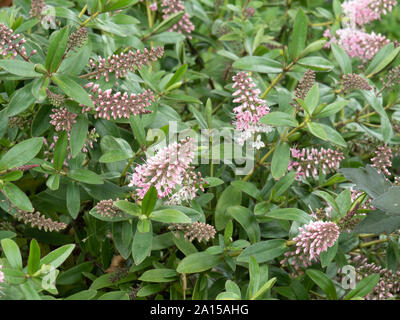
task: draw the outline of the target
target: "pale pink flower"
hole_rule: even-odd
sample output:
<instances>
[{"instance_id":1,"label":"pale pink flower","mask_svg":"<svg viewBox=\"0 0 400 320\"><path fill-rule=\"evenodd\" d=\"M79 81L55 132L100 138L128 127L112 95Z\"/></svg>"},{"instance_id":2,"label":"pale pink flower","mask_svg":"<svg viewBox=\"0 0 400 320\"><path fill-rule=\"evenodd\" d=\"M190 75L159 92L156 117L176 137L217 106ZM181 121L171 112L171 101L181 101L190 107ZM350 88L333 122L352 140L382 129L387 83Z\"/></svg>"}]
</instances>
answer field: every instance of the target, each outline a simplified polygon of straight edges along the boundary
<instances>
[{"instance_id":1,"label":"pale pink flower","mask_svg":"<svg viewBox=\"0 0 400 320\"><path fill-rule=\"evenodd\" d=\"M26 50L23 44L27 41L19 34L13 34L13 30L9 28L4 24L0 24L0 54L5 56L11 53L12 55L11 59L14 59L19 53L23 57L27 58Z\"/></svg>"},{"instance_id":2,"label":"pale pink flower","mask_svg":"<svg viewBox=\"0 0 400 320\"><path fill-rule=\"evenodd\" d=\"M231 95L236 98L232 102L241 104L233 109L236 116L234 123L236 130L240 132L241 134L238 140L239 145L243 145L245 141L253 135L261 132L268 133L273 129L269 126L261 123L259 121L261 117L269 113L270 110L267 106L264 100L259 97L260 91L256 86L249 74L245 72L240 72L232 78L234 82L232 88L237 90ZM254 143L252 145L258 149L264 146L264 144L261 140L261 135L258 134Z\"/></svg>"},{"instance_id":3,"label":"pale pink flower","mask_svg":"<svg viewBox=\"0 0 400 320\"><path fill-rule=\"evenodd\" d=\"M194 167L190 165L194 159L196 147L192 139L188 138L183 140L179 143L175 142L161 149L153 156L147 159L144 164L136 166L135 171L132 175L129 185L136 187L136 191L139 198L142 200L148 190L152 185L156 188L159 198L163 198L170 195L176 190L179 195L170 197L171 204L179 204L183 201L192 199L196 196L195 194L198 189L202 189L203 180L199 172L194 172ZM184 189L184 194L179 194L179 189Z\"/></svg>"},{"instance_id":4,"label":"pale pink flower","mask_svg":"<svg viewBox=\"0 0 400 320\"><path fill-rule=\"evenodd\" d=\"M371 162L372 162L371 166L377 169L378 173L382 172L387 175L390 176L391 174L388 169L392 166L392 161L393 155L392 151L390 147L385 145L386 146L377 146L377 150L375 150L375 157L371 158Z\"/></svg>"},{"instance_id":5,"label":"pale pink flower","mask_svg":"<svg viewBox=\"0 0 400 320\"><path fill-rule=\"evenodd\" d=\"M295 250L289 251L285 253L285 258L280 264L287 264L290 262L294 263L295 270L299 271L300 267L306 267L311 266L313 261L318 261L321 253L326 251L335 244L340 234L338 226L334 222L313 221L303 227L299 227L300 234L292 240L295 241Z\"/></svg>"},{"instance_id":6,"label":"pale pink flower","mask_svg":"<svg viewBox=\"0 0 400 320\"><path fill-rule=\"evenodd\" d=\"M53 114L50 114L50 118L52 119L49 123L56 127L55 128L56 131L71 131L73 124L77 122L76 121L77 114L70 112L67 108L63 107L62 107L58 109L52 109Z\"/></svg>"},{"instance_id":7,"label":"pale pink flower","mask_svg":"<svg viewBox=\"0 0 400 320\"><path fill-rule=\"evenodd\" d=\"M145 65L149 65L151 61L155 61L163 56L164 52L164 47L159 47L157 48L153 48L149 50L145 48L142 53L139 49L136 51L130 51L126 53L115 54L107 58L99 57L99 61L95 62L92 58L88 61L92 69L92 71L88 76L98 79L103 75L108 82L109 80L109 74L114 73L117 78L121 78L126 76L129 71L133 72L135 69L139 69Z\"/></svg>"},{"instance_id":8,"label":"pale pink flower","mask_svg":"<svg viewBox=\"0 0 400 320\"><path fill-rule=\"evenodd\" d=\"M381 15L384 15L391 11L396 6L397 2L396 0L352 0L346 1L342 4L343 11L345 15L349 17L351 23L353 23L359 26L362 26L372 21L380 19Z\"/></svg>"},{"instance_id":9,"label":"pale pink flower","mask_svg":"<svg viewBox=\"0 0 400 320\"><path fill-rule=\"evenodd\" d=\"M182 34L186 34L189 40L191 38L190 34L195 28L189 17L185 12L180 21L171 27L168 31L174 31ZM163 18L166 19L170 16L176 13L181 11L185 11L185 8L180 0L162 0L162 6Z\"/></svg>"},{"instance_id":10,"label":"pale pink flower","mask_svg":"<svg viewBox=\"0 0 400 320\"><path fill-rule=\"evenodd\" d=\"M131 94L118 92L113 94L111 89L103 91L98 84L88 83L84 88L91 88L89 96L93 102L94 107L86 107L82 105L82 112L95 111L94 118L102 118L107 120L121 118L128 118L132 115L151 113L151 111L146 109L145 108L150 106L155 100L154 93L149 89L139 94Z\"/></svg>"},{"instance_id":11,"label":"pale pink flower","mask_svg":"<svg viewBox=\"0 0 400 320\"><path fill-rule=\"evenodd\" d=\"M155 2L150 5L150 10L154 11L158 11L156 10L158 9L157 2Z\"/></svg>"},{"instance_id":12,"label":"pale pink flower","mask_svg":"<svg viewBox=\"0 0 400 320\"><path fill-rule=\"evenodd\" d=\"M320 170L325 174L333 172L339 167L340 163L344 158L343 153L332 149L326 149L322 148L319 150L313 147L310 149L305 149L299 150L295 148L291 148L291 154L295 161L289 161L288 170L295 170L296 174L296 180L300 180L303 178L314 177L318 176Z\"/></svg>"},{"instance_id":13,"label":"pale pink flower","mask_svg":"<svg viewBox=\"0 0 400 320\"><path fill-rule=\"evenodd\" d=\"M344 28L336 31L336 35L331 35L330 32L325 32L324 36L330 37L330 41L326 42L326 47L330 47L330 43L337 43L351 58L358 57L364 62L372 59L381 48L390 43L390 41L381 34L377 34L373 32L370 34L360 30L352 28Z\"/></svg>"}]
</instances>

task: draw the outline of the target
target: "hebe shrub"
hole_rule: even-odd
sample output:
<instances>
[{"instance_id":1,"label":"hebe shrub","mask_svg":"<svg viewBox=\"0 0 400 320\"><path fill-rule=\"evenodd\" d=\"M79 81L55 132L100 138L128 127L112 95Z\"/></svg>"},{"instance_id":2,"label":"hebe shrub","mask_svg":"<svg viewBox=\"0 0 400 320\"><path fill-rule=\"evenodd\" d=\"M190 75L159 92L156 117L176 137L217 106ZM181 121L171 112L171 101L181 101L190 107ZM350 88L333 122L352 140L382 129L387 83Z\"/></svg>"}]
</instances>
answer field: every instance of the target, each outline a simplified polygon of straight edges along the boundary
<instances>
[{"instance_id":1,"label":"hebe shrub","mask_svg":"<svg viewBox=\"0 0 400 320\"><path fill-rule=\"evenodd\" d=\"M400 188L399 171L400 116L398 86L400 82L399 33L395 23L400 16L396 0L299 1L199 0L97 0L93 1L41 0L14 0L11 6L0 9L0 299L78 299L82 300L231 299L395 299L399 297L399 264Z\"/></svg>"}]
</instances>

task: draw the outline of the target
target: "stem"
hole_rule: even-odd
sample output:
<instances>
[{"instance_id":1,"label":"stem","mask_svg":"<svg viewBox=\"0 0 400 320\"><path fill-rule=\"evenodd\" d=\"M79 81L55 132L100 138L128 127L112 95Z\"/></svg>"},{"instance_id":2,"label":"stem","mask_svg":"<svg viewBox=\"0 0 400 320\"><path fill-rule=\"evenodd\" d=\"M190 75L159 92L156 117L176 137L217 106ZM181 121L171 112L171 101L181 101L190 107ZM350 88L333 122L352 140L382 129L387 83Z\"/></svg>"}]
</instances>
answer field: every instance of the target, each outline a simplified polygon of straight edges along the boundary
<instances>
[{"instance_id":1,"label":"stem","mask_svg":"<svg viewBox=\"0 0 400 320\"><path fill-rule=\"evenodd\" d=\"M361 248L368 247L372 246L376 244L388 242L390 240L388 239L377 239L379 240L375 240L368 242L363 243L358 246Z\"/></svg>"}]
</instances>

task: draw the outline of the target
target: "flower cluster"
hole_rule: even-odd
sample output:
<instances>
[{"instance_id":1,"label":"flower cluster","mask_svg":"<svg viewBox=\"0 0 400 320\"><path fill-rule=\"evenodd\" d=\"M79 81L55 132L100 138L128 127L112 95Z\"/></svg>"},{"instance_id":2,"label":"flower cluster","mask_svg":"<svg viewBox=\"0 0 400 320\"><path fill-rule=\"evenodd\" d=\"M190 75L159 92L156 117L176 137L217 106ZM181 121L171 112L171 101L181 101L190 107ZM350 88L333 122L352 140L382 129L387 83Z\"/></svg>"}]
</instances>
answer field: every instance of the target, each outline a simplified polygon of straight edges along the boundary
<instances>
[{"instance_id":1,"label":"flower cluster","mask_svg":"<svg viewBox=\"0 0 400 320\"><path fill-rule=\"evenodd\" d=\"M373 263L368 263L366 258L362 258L361 256L357 256L352 259L354 264L356 268L357 276L357 281L361 280L365 277L371 274L379 274L380 279L374 290L365 297L368 300L386 300L392 298L400 292L400 271L393 272L392 270L389 270Z\"/></svg>"},{"instance_id":2,"label":"flower cluster","mask_svg":"<svg viewBox=\"0 0 400 320\"><path fill-rule=\"evenodd\" d=\"M19 34L13 35L13 31L3 24L0 24L0 53L4 56L12 52L12 59L14 59L19 53L22 57L26 57L26 50L23 44L27 41ZM36 52L31 52L34 53Z\"/></svg>"},{"instance_id":3,"label":"flower cluster","mask_svg":"<svg viewBox=\"0 0 400 320\"><path fill-rule=\"evenodd\" d=\"M385 77L381 77L380 79L384 84L385 88L392 88L397 85L400 84L400 66L396 66L396 67L391 68L388 72Z\"/></svg>"},{"instance_id":4,"label":"flower cluster","mask_svg":"<svg viewBox=\"0 0 400 320\"><path fill-rule=\"evenodd\" d=\"M184 201L189 195L191 199L195 197L195 192L199 189L203 190L203 180L199 172L194 172L194 167L190 165L194 159L196 146L191 138L182 139L180 143L175 142L161 149L153 156L147 159L144 164L136 166L135 171L132 175L129 186L135 186L138 197L142 200L148 190L152 185L156 188L159 198L163 198L172 194L174 190L180 187L185 188L184 199L179 198L179 192L177 198L173 198L172 202L177 203Z\"/></svg>"},{"instance_id":5,"label":"flower cluster","mask_svg":"<svg viewBox=\"0 0 400 320\"><path fill-rule=\"evenodd\" d=\"M243 145L245 141L257 133L269 133L272 129L270 126L259 123L259 119L263 116L269 113L270 110L267 106L264 100L259 97L260 91L256 86L249 74L245 72L240 72L233 77L234 84L233 82L232 88L237 90L231 95L236 98L232 102L241 104L232 110L236 114L236 118L234 124L236 128L240 133L240 137L238 139L238 144ZM259 149L265 145L261 140L261 135L257 134L256 141L252 144L255 148Z\"/></svg>"},{"instance_id":6,"label":"flower cluster","mask_svg":"<svg viewBox=\"0 0 400 320\"><path fill-rule=\"evenodd\" d=\"M111 118L115 119L120 118L128 118L132 115L151 113L151 111L144 109L150 106L155 100L154 93L149 89L140 94L131 94L118 92L113 94L111 89L103 91L98 84L88 83L84 88L91 88L91 93L89 96L93 102L94 106L93 108L80 105L83 107L82 112L87 112L93 110L95 111L95 118L101 118L110 120Z\"/></svg>"},{"instance_id":7,"label":"flower cluster","mask_svg":"<svg viewBox=\"0 0 400 320\"><path fill-rule=\"evenodd\" d=\"M23 221L24 224L31 224L32 227L36 227L40 230L42 229L47 232L48 231L52 232L53 231L60 231L66 228L67 226L65 223L61 222L53 221L53 220L42 215L41 214L40 212L36 212L32 213L24 211L20 209L17 209L16 217L19 221Z\"/></svg>"},{"instance_id":8,"label":"flower cluster","mask_svg":"<svg viewBox=\"0 0 400 320\"><path fill-rule=\"evenodd\" d=\"M349 92L353 90L371 90L372 88L364 78L357 74L346 74L348 75L343 75L343 87L345 92Z\"/></svg>"},{"instance_id":9,"label":"flower cluster","mask_svg":"<svg viewBox=\"0 0 400 320\"><path fill-rule=\"evenodd\" d=\"M105 76L106 81L109 81L109 74L114 73L117 78L121 78L126 76L129 71L133 72L135 69L139 69L145 65L149 65L151 61L155 61L163 56L164 52L164 47L157 47L149 50L145 48L142 53L139 49L136 51L130 51L126 53L115 54L107 58L107 59L100 57L98 62L96 62L92 59L88 60L93 71L86 77L94 77L98 80L101 76Z\"/></svg>"},{"instance_id":10,"label":"flower cluster","mask_svg":"<svg viewBox=\"0 0 400 320\"><path fill-rule=\"evenodd\" d=\"M356 29L347 27L336 31L336 35L331 35L329 29L325 30L324 36L330 38L330 41L327 42L326 46L329 47L331 43L336 43L346 51L346 52L351 58L356 57L360 58L364 62L365 62L373 58L379 50L390 42L387 38L380 34L377 34L373 32L369 34L361 30Z\"/></svg>"},{"instance_id":11,"label":"flower cluster","mask_svg":"<svg viewBox=\"0 0 400 320\"><path fill-rule=\"evenodd\" d=\"M350 23L362 26L372 21L380 19L381 15L384 15L391 11L396 6L397 2L396 0L351 0L343 2L342 6L344 14L350 19Z\"/></svg>"},{"instance_id":12,"label":"flower cluster","mask_svg":"<svg viewBox=\"0 0 400 320\"><path fill-rule=\"evenodd\" d=\"M42 17L42 12L45 6L45 4L44 0L31 0L31 4L30 15L31 17L35 17L39 19L43 18Z\"/></svg>"},{"instance_id":13,"label":"flower cluster","mask_svg":"<svg viewBox=\"0 0 400 320\"><path fill-rule=\"evenodd\" d=\"M168 228L171 230L176 230L183 231L184 235L184 237L190 241L192 241L195 239L200 242L203 240L208 241L214 238L216 231L214 227L213 226L206 223L196 221L196 222L189 224L173 224Z\"/></svg>"},{"instance_id":14,"label":"flower cluster","mask_svg":"<svg viewBox=\"0 0 400 320\"><path fill-rule=\"evenodd\" d=\"M65 96L61 94L56 94L52 92L48 89L46 89L46 94L49 101L53 106L58 107L59 107L64 104L65 100Z\"/></svg>"},{"instance_id":15,"label":"flower cluster","mask_svg":"<svg viewBox=\"0 0 400 320\"><path fill-rule=\"evenodd\" d=\"M122 215L122 211L114 205L114 201L111 199L107 200L101 200L95 207L98 214L104 217L111 218L113 218L118 217Z\"/></svg>"},{"instance_id":16,"label":"flower cluster","mask_svg":"<svg viewBox=\"0 0 400 320\"><path fill-rule=\"evenodd\" d=\"M316 77L315 71L308 69L307 69L303 76L302 80L299 82L294 93L295 98L299 98L303 100L306 96L310 89L311 89L315 82L315 75Z\"/></svg>"},{"instance_id":17,"label":"flower cluster","mask_svg":"<svg viewBox=\"0 0 400 320\"><path fill-rule=\"evenodd\" d=\"M185 11L185 7L183 5L180 0L162 0L162 6L163 18L167 20L169 16L181 11ZM185 12L180 21L171 27L168 31L175 31L182 34L186 34L189 39L192 37L189 35L195 28L189 17L187 13Z\"/></svg>"},{"instance_id":18,"label":"flower cluster","mask_svg":"<svg viewBox=\"0 0 400 320\"><path fill-rule=\"evenodd\" d=\"M70 112L66 107L62 107L58 109L52 109L52 114L50 114L50 118L52 119L49 123L56 127L55 128L56 131L71 131L73 124L77 122L76 121L77 114Z\"/></svg>"},{"instance_id":19,"label":"flower cluster","mask_svg":"<svg viewBox=\"0 0 400 320\"><path fill-rule=\"evenodd\" d=\"M393 156L391 148L389 146L385 145L386 146L377 146L377 150L375 150L375 157L371 158L371 162L372 162L371 166L377 169L378 173L382 172L387 175L390 176L391 174L388 169L388 168L392 166L392 161Z\"/></svg>"},{"instance_id":20,"label":"flower cluster","mask_svg":"<svg viewBox=\"0 0 400 320\"><path fill-rule=\"evenodd\" d=\"M289 251L285 253L285 257L280 264L287 264L292 261L297 272L302 266L305 267L311 266L312 262L317 260L322 252L324 252L334 245L340 234L338 226L334 222L313 221L303 227L299 227L300 234L292 240L295 241L295 250Z\"/></svg>"},{"instance_id":21,"label":"flower cluster","mask_svg":"<svg viewBox=\"0 0 400 320\"><path fill-rule=\"evenodd\" d=\"M344 158L344 156L342 152L331 149L326 149L322 148L319 150L315 148L307 149L304 148L301 150L295 148L291 148L291 156L297 160L289 162L288 170L295 170L296 174L296 180L301 180L301 178L307 178L311 176L314 177L318 176L320 170L325 174L336 171L335 170L339 167L340 163Z\"/></svg>"},{"instance_id":22,"label":"flower cluster","mask_svg":"<svg viewBox=\"0 0 400 320\"><path fill-rule=\"evenodd\" d=\"M72 49L74 50L82 47L86 42L88 38L88 30L84 27L78 29L77 30L69 35L68 40L68 48Z\"/></svg>"},{"instance_id":23,"label":"flower cluster","mask_svg":"<svg viewBox=\"0 0 400 320\"><path fill-rule=\"evenodd\" d=\"M29 118L25 118L20 116L13 116L15 117L10 117L8 120L8 126L11 128L17 128L22 130L27 126L29 125L31 121L30 120Z\"/></svg>"}]
</instances>

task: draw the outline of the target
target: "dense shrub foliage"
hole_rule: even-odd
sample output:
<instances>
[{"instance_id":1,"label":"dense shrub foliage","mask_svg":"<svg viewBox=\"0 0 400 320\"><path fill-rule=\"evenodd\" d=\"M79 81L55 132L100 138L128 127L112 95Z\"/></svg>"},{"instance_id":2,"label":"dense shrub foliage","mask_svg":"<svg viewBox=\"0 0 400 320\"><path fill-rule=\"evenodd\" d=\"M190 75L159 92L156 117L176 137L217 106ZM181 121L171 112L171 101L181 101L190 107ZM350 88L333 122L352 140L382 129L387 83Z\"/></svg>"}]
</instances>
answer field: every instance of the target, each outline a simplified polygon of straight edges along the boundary
<instances>
[{"instance_id":1,"label":"dense shrub foliage","mask_svg":"<svg viewBox=\"0 0 400 320\"><path fill-rule=\"evenodd\" d=\"M12 6L0 9L0 299L112 299L116 300L157 299L344 299L396 299L400 293L399 276L400 181L399 177L400 109L398 90L400 82L399 11L396 0L303 0L299 1L201 0L14 0Z\"/></svg>"}]
</instances>

